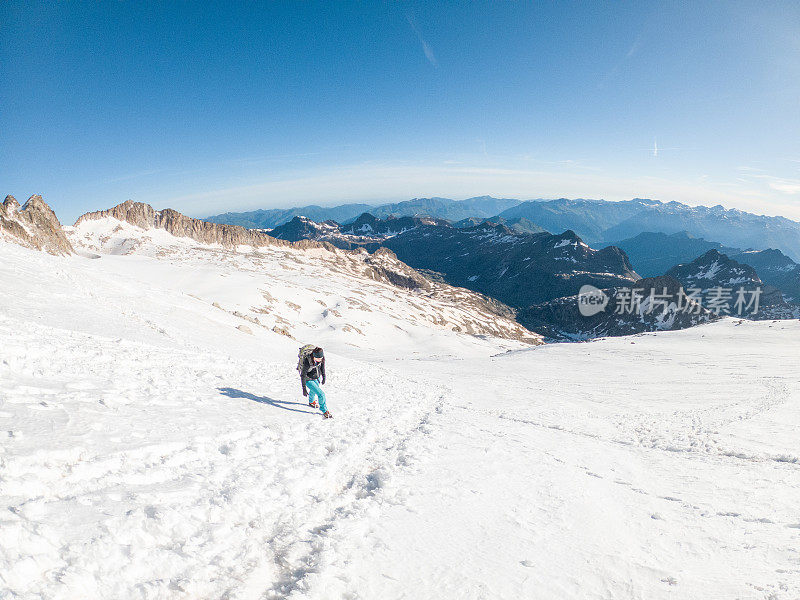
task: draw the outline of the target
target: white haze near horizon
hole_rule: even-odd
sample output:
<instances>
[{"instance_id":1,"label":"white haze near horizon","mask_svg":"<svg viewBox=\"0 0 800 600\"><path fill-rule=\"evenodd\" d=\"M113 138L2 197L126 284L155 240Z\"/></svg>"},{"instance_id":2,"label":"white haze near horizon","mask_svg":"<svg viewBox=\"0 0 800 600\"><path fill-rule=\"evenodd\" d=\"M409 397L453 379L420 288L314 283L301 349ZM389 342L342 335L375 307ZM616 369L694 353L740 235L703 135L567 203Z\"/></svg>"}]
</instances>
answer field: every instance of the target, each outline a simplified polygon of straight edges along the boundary
<instances>
[{"instance_id":1,"label":"white haze near horizon","mask_svg":"<svg viewBox=\"0 0 800 600\"><path fill-rule=\"evenodd\" d=\"M522 199L581 198L614 201L648 198L665 202L676 201L692 206L709 206L720 205L761 215L780 216L800 222L800 201L797 194L787 192L777 183L753 176L751 187L717 183L705 180L683 182L653 177L618 178L590 172L585 173L567 172L556 176L552 172L517 169L479 168L453 165L440 168L409 166L367 166L332 169L321 173L296 173L244 185L234 185L173 196L168 199L143 200L160 207L170 207L196 217L205 217L226 212L241 212L260 209L289 208L308 205L333 206L351 203L381 204L425 197L440 197L460 200L480 196Z\"/></svg>"},{"instance_id":2,"label":"white haze near horizon","mask_svg":"<svg viewBox=\"0 0 800 600\"><path fill-rule=\"evenodd\" d=\"M157 209L172 208L192 217L202 218L229 212L242 212L260 209L282 209L310 205L328 207L353 203L377 205L419 198L439 197L460 200L481 196L527 200L562 198L620 201L646 197L664 202L676 201L691 206L722 206L768 216L780 216L800 222L800 181L796 191L794 180L772 178L754 170L743 170L738 185L701 178L682 180L665 177L615 177L571 161L565 161L558 173L551 172L545 164L541 171L518 168L477 167L452 161L440 166L375 164L335 167L319 170L278 171L269 176L249 177L239 175L223 180L196 170L171 173L157 170L80 190L66 189L50 182L35 190L8 190L21 201L35 193L41 194L65 225L73 223L84 213L110 208L129 199L149 204Z\"/></svg>"}]
</instances>

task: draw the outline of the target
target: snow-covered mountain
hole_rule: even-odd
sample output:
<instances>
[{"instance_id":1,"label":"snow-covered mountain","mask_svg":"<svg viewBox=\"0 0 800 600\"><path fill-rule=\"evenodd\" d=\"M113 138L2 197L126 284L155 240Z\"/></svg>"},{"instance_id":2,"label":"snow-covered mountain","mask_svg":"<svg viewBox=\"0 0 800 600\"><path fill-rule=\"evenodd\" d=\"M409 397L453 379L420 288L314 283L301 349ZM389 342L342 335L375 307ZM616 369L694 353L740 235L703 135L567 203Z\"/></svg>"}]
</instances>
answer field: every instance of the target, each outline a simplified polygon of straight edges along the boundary
<instances>
[{"instance_id":1,"label":"snow-covered mountain","mask_svg":"<svg viewBox=\"0 0 800 600\"><path fill-rule=\"evenodd\" d=\"M491 335L538 344L540 339L513 320L514 312L499 302L472 292L429 279L403 263L390 251L341 250L323 242L307 241L291 242L274 238L264 233L235 226L213 224L189 218L171 210L157 211L145 204L126 202L112 209L83 215L69 232L73 245L89 255L143 255L159 259L189 263L198 269L214 268L217 264L235 265L235 274L226 274L239 282L229 290L224 280L212 296L193 292L240 318L245 329L261 327L300 339L323 326L323 331L337 332L337 339L349 338L352 345L363 347L378 344L400 343L434 326L471 335ZM258 273L271 273L267 279ZM388 324L383 315L391 315ZM309 293L307 286L318 293Z\"/></svg>"},{"instance_id":2,"label":"snow-covered mountain","mask_svg":"<svg viewBox=\"0 0 800 600\"><path fill-rule=\"evenodd\" d=\"M639 278L630 265L623 251L613 247L596 250L589 247L572 230L558 234L526 234L514 231L502 225L485 222L479 225L467 228L440 227L422 227L388 239L382 244L396 253L400 259L417 268L440 272L450 284L466 287L495 298L514 307L525 307L556 298L576 294L583 285L589 284L601 288L630 284Z\"/></svg>"},{"instance_id":3,"label":"snow-covered mountain","mask_svg":"<svg viewBox=\"0 0 800 600\"><path fill-rule=\"evenodd\" d=\"M715 250L711 250L689 263L674 266L667 274L678 280L686 290L694 290L697 299L702 301L703 306L708 307L717 314L727 314L757 319L796 318L800 315L800 307L787 304L780 290L763 282L753 267L738 262Z\"/></svg>"},{"instance_id":4,"label":"snow-covered mountain","mask_svg":"<svg viewBox=\"0 0 800 600\"><path fill-rule=\"evenodd\" d=\"M645 332L679 330L719 320L719 316L694 300L683 296L680 282L670 276L641 279L630 285L608 288L592 293L602 304L602 309L586 315L580 310L585 301L581 294L557 298L520 310L517 319L530 329L554 340L571 340L578 341L611 336L628 336Z\"/></svg>"},{"instance_id":5,"label":"snow-covered mountain","mask_svg":"<svg viewBox=\"0 0 800 600\"><path fill-rule=\"evenodd\" d=\"M310 239L326 242L341 248L389 248L405 262L451 284L471 289L504 302L518 311L517 320L535 333L557 340L583 340L597 337L630 335L641 332L680 329L712 321L720 314L761 319L785 319L800 316L800 307L785 303L779 289L763 283L751 266L736 263L717 250L721 245L694 238L684 232L670 236L663 234L643 234L629 241L638 258L651 257L660 264L674 264L669 257L679 258L710 247L716 249L691 262L668 270L668 276L640 280L624 252L615 247L593 250L571 230L557 236L546 233L526 234L486 220L470 227L456 227L445 221L422 217L379 219L366 213L346 227L330 222L319 224L300 216L274 232L288 239ZM588 318L579 311L579 293L586 284L601 289L610 300L606 310ZM655 310L645 302L628 310L622 310L615 299L626 290L635 290L637 297L658 296L660 310ZM682 294L700 285L698 310L689 310ZM727 308L709 296L718 288L728 289ZM790 280L793 272L789 268L782 282ZM704 301L711 302L712 311L701 307ZM745 253L758 260L759 253ZM788 264L783 261L780 266L785 272ZM752 297L756 292L759 296L756 304Z\"/></svg>"},{"instance_id":6,"label":"snow-covered mountain","mask_svg":"<svg viewBox=\"0 0 800 600\"><path fill-rule=\"evenodd\" d=\"M454 331L453 325L492 321L510 333L514 325L469 305L474 294L453 288L412 289L394 276L416 277L385 251L374 256L330 250L325 244L279 242L199 225L173 214L132 205L85 218L67 232L76 253L59 257L0 240L0 432L0 596L11 598L227 599L434 598L459 599L579 598L752 598L790 600L800 595L800 579L796 574L799 395L797 384L800 322L721 321L686 330L576 344L530 345L505 337ZM297 346L313 340L326 346L328 403L336 418L326 421L304 403L295 367Z\"/></svg>"},{"instance_id":7,"label":"snow-covered mountain","mask_svg":"<svg viewBox=\"0 0 800 600\"><path fill-rule=\"evenodd\" d=\"M611 245L647 232L662 233L668 235L685 232L694 237L717 242L729 248L758 249L777 248L795 260L800 262L800 223L786 218L759 215L720 206L689 206L681 203L642 199L616 202L581 199L532 200L495 199L487 196L458 201L441 198L421 198L399 203L372 207L361 204L345 205L328 209L315 206L281 210L228 213L205 219L212 222L243 225L252 228L273 228L301 215L319 222L329 220L346 223L366 211L379 218L391 216L425 216L450 220L460 226L473 226L487 220L527 233L534 233L541 230L552 232L571 230L592 246ZM648 271L647 275L658 275L664 272Z\"/></svg>"},{"instance_id":8,"label":"snow-covered mountain","mask_svg":"<svg viewBox=\"0 0 800 600\"><path fill-rule=\"evenodd\" d=\"M471 292L431 282L388 253L344 252L316 242L283 242L260 233L200 224L178 214L131 203L86 216L66 231L75 253L56 256L18 244L0 221L0 432L0 598L248 599L413 598L479 599L560 598L751 598L791 600L800 594L796 565L798 465L800 321L754 322L724 318L692 329L576 344L536 345L517 340L518 326ZM336 418L324 421L303 399L295 366L298 345L314 341L326 347L328 404Z\"/></svg>"},{"instance_id":9,"label":"snow-covered mountain","mask_svg":"<svg viewBox=\"0 0 800 600\"><path fill-rule=\"evenodd\" d=\"M532 234L510 229L502 224L486 221L470 227L456 227L446 221L429 217L407 217L380 219L366 212L349 225L341 226L333 222L317 223L304 217L297 217L285 225L272 230L270 234L286 240L308 240L323 241L341 248L366 248L369 252L381 247L390 249L404 262L415 268L438 274L450 284L474 290L517 308L521 308L560 297L576 294L582 285L589 284L603 288L630 284L638 279L624 253L612 246L598 251L589 247L572 230L556 236L543 232Z\"/></svg>"}]
</instances>

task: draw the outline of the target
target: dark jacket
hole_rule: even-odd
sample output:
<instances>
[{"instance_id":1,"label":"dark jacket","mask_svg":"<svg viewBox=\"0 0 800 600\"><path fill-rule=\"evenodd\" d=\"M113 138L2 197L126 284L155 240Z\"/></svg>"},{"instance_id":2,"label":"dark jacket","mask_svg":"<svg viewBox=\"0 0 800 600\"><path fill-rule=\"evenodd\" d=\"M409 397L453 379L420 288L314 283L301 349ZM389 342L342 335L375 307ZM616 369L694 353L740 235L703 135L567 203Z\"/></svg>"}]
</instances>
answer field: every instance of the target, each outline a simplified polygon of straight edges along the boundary
<instances>
[{"instance_id":1,"label":"dark jacket","mask_svg":"<svg viewBox=\"0 0 800 600\"><path fill-rule=\"evenodd\" d=\"M300 374L303 393L304 397L308 395L306 384L307 380L320 380L323 385L326 379L325 368L325 360L324 356L320 363L315 363L313 356L309 355L302 362Z\"/></svg>"}]
</instances>

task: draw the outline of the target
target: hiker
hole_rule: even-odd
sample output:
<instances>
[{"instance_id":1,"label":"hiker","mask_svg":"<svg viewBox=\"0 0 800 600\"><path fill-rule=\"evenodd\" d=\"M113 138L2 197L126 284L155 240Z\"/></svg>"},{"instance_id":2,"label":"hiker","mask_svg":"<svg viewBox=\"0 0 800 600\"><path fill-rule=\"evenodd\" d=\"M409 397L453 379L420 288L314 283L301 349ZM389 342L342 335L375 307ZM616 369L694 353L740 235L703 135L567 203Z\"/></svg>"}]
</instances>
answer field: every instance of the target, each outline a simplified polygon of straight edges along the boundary
<instances>
[{"instance_id":1,"label":"hiker","mask_svg":"<svg viewBox=\"0 0 800 600\"><path fill-rule=\"evenodd\" d=\"M309 406L321 409L324 418L332 418L332 414L327 410L325 393L320 389L326 380L324 352L322 348L311 345L307 345L300 348L297 368L300 373L303 395L309 398Z\"/></svg>"}]
</instances>

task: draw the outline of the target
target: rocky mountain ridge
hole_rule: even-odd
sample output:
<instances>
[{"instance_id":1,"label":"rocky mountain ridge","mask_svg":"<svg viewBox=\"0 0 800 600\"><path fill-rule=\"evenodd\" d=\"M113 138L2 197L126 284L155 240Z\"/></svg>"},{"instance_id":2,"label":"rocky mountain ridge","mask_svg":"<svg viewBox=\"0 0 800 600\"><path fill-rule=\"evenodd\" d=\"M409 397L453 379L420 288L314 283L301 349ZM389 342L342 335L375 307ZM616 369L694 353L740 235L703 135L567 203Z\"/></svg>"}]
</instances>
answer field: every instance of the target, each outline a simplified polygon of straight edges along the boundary
<instances>
[{"instance_id":1,"label":"rocky mountain ridge","mask_svg":"<svg viewBox=\"0 0 800 600\"><path fill-rule=\"evenodd\" d=\"M67 255L71 254L75 251L66 237L60 224L54 212L44 201L40 195L32 195L22 207L13 196L8 195L0 208L0 236L27 247L48 252L55 255Z\"/></svg>"},{"instance_id":2,"label":"rocky mountain ridge","mask_svg":"<svg viewBox=\"0 0 800 600\"><path fill-rule=\"evenodd\" d=\"M75 228L86 222L110 218L125 222L145 230L154 229L162 229L174 236L190 238L202 244L217 244L229 248L244 245L256 247L276 245L292 245L292 243L277 239L261 231L246 229L242 226L218 224L188 217L172 209L165 209L157 211L147 204L128 200L110 209L86 213L77 219ZM322 243L305 240L297 243L299 248L327 247Z\"/></svg>"},{"instance_id":3,"label":"rocky mountain ridge","mask_svg":"<svg viewBox=\"0 0 800 600\"><path fill-rule=\"evenodd\" d=\"M451 284L474 290L497 299L513 307L522 308L559 297L575 294L585 283L601 288L629 284L639 279L622 251L613 247L596 250L589 247L570 229L557 235L547 233L524 234L488 221L472 227L457 229L452 227L432 226L420 227L386 240L382 244L394 251L400 259L415 268L437 271Z\"/></svg>"},{"instance_id":4,"label":"rocky mountain ridge","mask_svg":"<svg viewBox=\"0 0 800 600\"><path fill-rule=\"evenodd\" d=\"M680 282L669 276L640 279L633 285L594 290L556 299L521 310L518 314L518 320L530 329L554 340L586 340L601 337L631 335L645 332L683 329L718 320L719 316L683 295ZM583 313L580 305L586 306L585 298L592 296L596 301L596 310Z\"/></svg>"},{"instance_id":5,"label":"rocky mountain ridge","mask_svg":"<svg viewBox=\"0 0 800 600\"><path fill-rule=\"evenodd\" d=\"M239 246L245 247L304 251L321 250L320 258L316 262L327 265L330 272L336 272L360 280L376 281L419 295L419 301L437 306L434 322L441 326L451 324L455 330L474 335L488 335L516 340L531 344L541 343L540 337L516 323L514 311L496 300L465 289L459 289L439 281L432 280L403 262L389 249L382 248L370 254L362 247L351 250L338 248L327 242L303 239L296 241L279 240L265 232L246 229L242 227L209 223L188 217L170 209L158 211L146 204L128 201L110 209L86 214L77 220L72 234L75 241L91 252L103 252L105 248L123 249L121 253L136 252L141 244L126 242L132 238L146 236L148 231L161 229L177 238L188 238L204 245L220 246L225 251L235 250ZM93 225L109 219L109 224L96 231ZM122 224L132 227L136 231L127 231ZM298 260L297 255L286 254L294 260Z\"/></svg>"},{"instance_id":6,"label":"rocky mountain ridge","mask_svg":"<svg viewBox=\"0 0 800 600\"><path fill-rule=\"evenodd\" d=\"M784 299L780 290L763 282L753 267L736 261L713 249L689 263L677 265L665 274L678 280L687 291L696 290L695 295L703 305L718 314L756 318L772 318L784 311L790 314L793 310Z\"/></svg>"},{"instance_id":7,"label":"rocky mountain ridge","mask_svg":"<svg viewBox=\"0 0 800 600\"><path fill-rule=\"evenodd\" d=\"M304 217L298 217L271 232L287 240L310 239L327 242L341 248L363 247L370 251L380 248L389 248L404 262L417 269L435 273L452 285L467 288L519 308L575 293L586 283L603 287L630 283L638 279L624 253L613 246L595 251L570 230L558 235L542 232L533 234L521 232L488 220L483 220L476 225L457 227L445 220L428 217L405 217L380 219L366 212L350 225L342 226L332 222L316 223Z\"/></svg>"},{"instance_id":8,"label":"rocky mountain ridge","mask_svg":"<svg viewBox=\"0 0 800 600\"><path fill-rule=\"evenodd\" d=\"M740 263L749 265L755 269L763 282L779 288L783 292L785 300L800 304L800 265L775 248L758 251L752 250L731 254L730 258Z\"/></svg>"},{"instance_id":9,"label":"rocky mountain ridge","mask_svg":"<svg viewBox=\"0 0 800 600\"><path fill-rule=\"evenodd\" d=\"M344 224L366 210L378 218L389 216L426 216L446 219L461 225L474 225L483 219L506 224L522 231L533 232L538 228L553 232L572 230L590 245L599 246L634 237L644 232L659 232L669 235L684 231L693 236L716 241L729 248L760 249L777 248L795 260L800 262L800 222L780 217L765 216L719 206L691 206L680 203L637 198L625 201L610 201L583 199L520 200L480 197L459 201L443 198L418 198L404 202L370 207L362 204L341 206L327 209L316 206L267 212L270 216L262 220L251 216L255 213L228 213L205 219L216 222L243 224L249 227L272 228L287 222L295 215L303 215L317 221L334 220Z\"/></svg>"}]
</instances>

